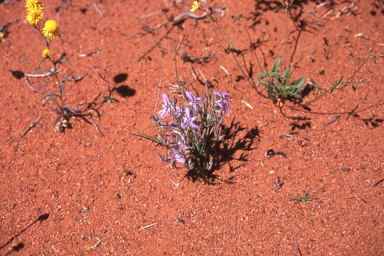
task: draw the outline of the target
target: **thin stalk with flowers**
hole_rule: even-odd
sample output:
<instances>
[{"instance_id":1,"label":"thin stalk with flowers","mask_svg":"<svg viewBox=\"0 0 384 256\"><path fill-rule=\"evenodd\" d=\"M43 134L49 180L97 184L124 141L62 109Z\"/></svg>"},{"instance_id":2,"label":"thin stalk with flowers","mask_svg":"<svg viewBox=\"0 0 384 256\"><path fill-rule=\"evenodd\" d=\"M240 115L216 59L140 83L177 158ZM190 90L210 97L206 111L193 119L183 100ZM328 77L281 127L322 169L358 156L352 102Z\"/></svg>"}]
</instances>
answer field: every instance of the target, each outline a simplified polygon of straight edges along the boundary
<instances>
[{"instance_id":1,"label":"thin stalk with flowers","mask_svg":"<svg viewBox=\"0 0 384 256\"><path fill-rule=\"evenodd\" d=\"M64 84L74 71L72 71L61 80L58 76L58 72L57 65L64 62L72 66L71 62L61 59L55 60L51 53L50 48L52 41L59 35L60 31L58 24L55 20L47 20L43 27L42 23L44 4L39 0L26 0L26 20L34 29L38 30L40 34L43 38L45 43L45 48L42 52L42 56L43 58L38 65L38 68L47 59L52 63L53 67L52 69L42 69L35 72L33 74L44 72L48 72L48 74L54 76L59 86L59 93L49 93L41 98L40 100L47 99L52 101L58 108L58 109L47 106L53 111L59 115L53 123L54 130L62 132L69 127L69 119L78 116L84 118L85 115L81 113L81 109L72 110L69 106L65 105L64 99L65 93L64 88ZM98 131L102 134L98 128L90 113L89 115Z\"/></svg>"}]
</instances>

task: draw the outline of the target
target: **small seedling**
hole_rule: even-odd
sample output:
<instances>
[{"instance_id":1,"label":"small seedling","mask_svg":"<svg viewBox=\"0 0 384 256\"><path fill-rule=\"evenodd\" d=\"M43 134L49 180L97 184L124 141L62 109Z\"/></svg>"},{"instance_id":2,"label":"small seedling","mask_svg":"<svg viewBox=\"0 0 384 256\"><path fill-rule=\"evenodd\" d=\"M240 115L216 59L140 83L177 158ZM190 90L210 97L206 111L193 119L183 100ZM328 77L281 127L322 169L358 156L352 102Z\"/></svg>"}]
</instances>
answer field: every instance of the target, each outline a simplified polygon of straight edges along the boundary
<instances>
[{"instance_id":1,"label":"small seedling","mask_svg":"<svg viewBox=\"0 0 384 256\"><path fill-rule=\"evenodd\" d=\"M289 196L287 197L295 200L293 201L296 203L303 202L307 203L307 201L311 201L311 197L315 196L313 195L307 195L306 191L304 189L304 196ZM295 199L293 198L297 198Z\"/></svg>"}]
</instances>

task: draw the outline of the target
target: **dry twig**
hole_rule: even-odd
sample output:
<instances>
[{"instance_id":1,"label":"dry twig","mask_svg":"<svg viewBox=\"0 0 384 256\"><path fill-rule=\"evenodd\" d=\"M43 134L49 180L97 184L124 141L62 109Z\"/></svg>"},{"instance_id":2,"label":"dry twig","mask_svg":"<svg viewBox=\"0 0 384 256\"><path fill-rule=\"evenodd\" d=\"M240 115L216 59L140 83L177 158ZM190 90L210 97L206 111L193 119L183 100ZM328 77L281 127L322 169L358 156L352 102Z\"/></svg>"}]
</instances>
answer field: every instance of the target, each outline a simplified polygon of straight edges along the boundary
<instances>
[{"instance_id":1,"label":"dry twig","mask_svg":"<svg viewBox=\"0 0 384 256\"><path fill-rule=\"evenodd\" d=\"M98 241L96 244L85 250L85 252L92 250L94 250L101 242L104 246L105 245L99 238L95 237Z\"/></svg>"}]
</instances>

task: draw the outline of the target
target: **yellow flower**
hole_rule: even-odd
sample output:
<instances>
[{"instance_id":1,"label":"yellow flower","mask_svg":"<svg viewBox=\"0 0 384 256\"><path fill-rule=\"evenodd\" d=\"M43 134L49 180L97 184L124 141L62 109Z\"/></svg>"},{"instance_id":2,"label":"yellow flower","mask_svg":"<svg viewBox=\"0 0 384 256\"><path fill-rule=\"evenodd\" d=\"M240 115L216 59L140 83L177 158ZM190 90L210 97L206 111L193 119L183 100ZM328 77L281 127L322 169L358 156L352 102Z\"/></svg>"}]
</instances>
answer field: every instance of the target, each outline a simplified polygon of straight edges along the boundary
<instances>
[{"instance_id":1,"label":"yellow flower","mask_svg":"<svg viewBox=\"0 0 384 256\"><path fill-rule=\"evenodd\" d=\"M48 38L53 39L58 36L59 32L59 28L57 22L53 20L49 20L45 22L45 25L43 29L42 30L44 36Z\"/></svg>"},{"instance_id":2,"label":"yellow flower","mask_svg":"<svg viewBox=\"0 0 384 256\"><path fill-rule=\"evenodd\" d=\"M26 6L27 10L32 9L36 9L41 10L43 9L43 5L40 0L26 0Z\"/></svg>"},{"instance_id":3,"label":"yellow flower","mask_svg":"<svg viewBox=\"0 0 384 256\"><path fill-rule=\"evenodd\" d=\"M50 57L51 55L50 50L47 48L43 50L42 55L45 59L45 57Z\"/></svg>"},{"instance_id":4,"label":"yellow flower","mask_svg":"<svg viewBox=\"0 0 384 256\"><path fill-rule=\"evenodd\" d=\"M199 1L194 1L193 5L191 7L193 8L189 11L193 12L197 9L201 8L200 7L199 3L197 2Z\"/></svg>"},{"instance_id":5,"label":"yellow flower","mask_svg":"<svg viewBox=\"0 0 384 256\"><path fill-rule=\"evenodd\" d=\"M30 25L36 25L42 20L43 14L40 9L34 8L29 8L27 14L26 19Z\"/></svg>"}]
</instances>

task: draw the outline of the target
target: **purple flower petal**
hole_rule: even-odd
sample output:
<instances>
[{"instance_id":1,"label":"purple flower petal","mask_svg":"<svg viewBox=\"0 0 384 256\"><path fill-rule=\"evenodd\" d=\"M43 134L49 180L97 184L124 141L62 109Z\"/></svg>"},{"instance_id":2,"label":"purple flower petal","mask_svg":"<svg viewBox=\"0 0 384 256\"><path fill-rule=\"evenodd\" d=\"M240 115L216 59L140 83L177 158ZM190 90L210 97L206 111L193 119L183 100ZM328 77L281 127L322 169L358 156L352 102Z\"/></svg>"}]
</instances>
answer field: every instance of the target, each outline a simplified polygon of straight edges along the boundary
<instances>
[{"instance_id":1,"label":"purple flower petal","mask_svg":"<svg viewBox=\"0 0 384 256\"><path fill-rule=\"evenodd\" d=\"M162 105L163 109L160 114L160 118L162 119L166 117L166 116L172 112L175 112L173 107L169 99L167 94L165 93L163 93L162 98L164 103Z\"/></svg>"},{"instance_id":2,"label":"purple flower petal","mask_svg":"<svg viewBox=\"0 0 384 256\"><path fill-rule=\"evenodd\" d=\"M188 99L192 102L193 102L195 98L193 94L191 92L187 91L186 90L185 94Z\"/></svg>"},{"instance_id":3,"label":"purple flower petal","mask_svg":"<svg viewBox=\"0 0 384 256\"><path fill-rule=\"evenodd\" d=\"M190 127L196 130L200 130L200 127L196 124L192 122L190 122L189 125Z\"/></svg>"}]
</instances>

